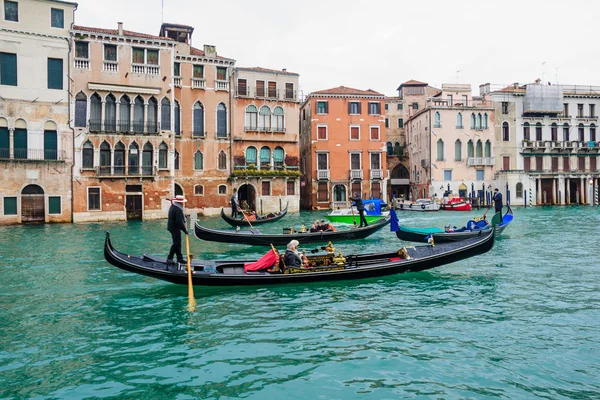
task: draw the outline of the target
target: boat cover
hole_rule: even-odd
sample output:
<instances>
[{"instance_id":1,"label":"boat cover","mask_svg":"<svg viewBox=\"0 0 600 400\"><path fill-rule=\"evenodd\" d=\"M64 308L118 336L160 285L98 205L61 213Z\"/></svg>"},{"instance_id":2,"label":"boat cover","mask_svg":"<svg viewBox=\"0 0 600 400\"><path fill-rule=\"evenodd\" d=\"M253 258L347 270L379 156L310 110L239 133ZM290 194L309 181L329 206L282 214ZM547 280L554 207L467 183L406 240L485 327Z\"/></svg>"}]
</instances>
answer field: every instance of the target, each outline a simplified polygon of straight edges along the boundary
<instances>
[{"instance_id":1,"label":"boat cover","mask_svg":"<svg viewBox=\"0 0 600 400\"><path fill-rule=\"evenodd\" d=\"M278 260L278 256L272 248L271 250L254 263L245 264L244 267L245 272L253 271L257 271L270 268L275 265Z\"/></svg>"}]
</instances>

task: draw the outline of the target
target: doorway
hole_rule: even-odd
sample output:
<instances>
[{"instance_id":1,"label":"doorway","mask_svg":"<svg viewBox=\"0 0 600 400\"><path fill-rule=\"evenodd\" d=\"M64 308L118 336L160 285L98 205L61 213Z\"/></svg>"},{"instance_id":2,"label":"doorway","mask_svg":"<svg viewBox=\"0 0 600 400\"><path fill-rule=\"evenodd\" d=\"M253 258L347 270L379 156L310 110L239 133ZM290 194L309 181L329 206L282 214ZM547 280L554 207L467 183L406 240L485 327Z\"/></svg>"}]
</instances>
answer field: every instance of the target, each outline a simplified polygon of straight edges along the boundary
<instances>
[{"instance_id":1,"label":"doorway","mask_svg":"<svg viewBox=\"0 0 600 400\"><path fill-rule=\"evenodd\" d=\"M467 192L468 189L466 185L465 184L461 184L459 187L459 197L463 199L467 198L468 197Z\"/></svg>"},{"instance_id":2,"label":"doorway","mask_svg":"<svg viewBox=\"0 0 600 400\"><path fill-rule=\"evenodd\" d=\"M254 187L250 184L244 184L239 187L238 192L238 198L241 206L244 208L244 201L246 202L251 210L256 210L256 191Z\"/></svg>"},{"instance_id":3,"label":"doorway","mask_svg":"<svg viewBox=\"0 0 600 400\"><path fill-rule=\"evenodd\" d=\"M21 193L21 215L23 223L45 223L45 202L44 191L40 186L32 184L25 187Z\"/></svg>"},{"instance_id":4,"label":"doorway","mask_svg":"<svg viewBox=\"0 0 600 400\"><path fill-rule=\"evenodd\" d=\"M125 205L126 209L126 216L127 220L143 220L143 206L142 185L126 185L125 191L126 191Z\"/></svg>"}]
</instances>

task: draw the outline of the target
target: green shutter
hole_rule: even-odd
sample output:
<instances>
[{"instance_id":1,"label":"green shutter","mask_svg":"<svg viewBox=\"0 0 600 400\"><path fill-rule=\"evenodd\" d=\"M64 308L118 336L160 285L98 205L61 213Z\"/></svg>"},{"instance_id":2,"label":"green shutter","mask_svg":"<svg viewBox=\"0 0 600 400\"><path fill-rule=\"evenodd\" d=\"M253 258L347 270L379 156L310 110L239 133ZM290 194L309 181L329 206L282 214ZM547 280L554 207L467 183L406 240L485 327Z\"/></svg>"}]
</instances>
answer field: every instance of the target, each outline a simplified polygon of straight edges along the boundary
<instances>
[{"instance_id":1,"label":"green shutter","mask_svg":"<svg viewBox=\"0 0 600 400\"><path fill-rule=\"evenodd\" d=\"M6 53L0 53L0 84L4 85L17 86L17 58L16 54Z\"/></svg>"},{"instance_id":2,"label":"green shutter","mask_svg":"<svg viewBox=\"0 0 600 400\"><path fill-rule=\"evenodd\" d=\"M49 204L49 214L55 214L59 215L62 214L61 207L61 197L59 196L49 196L48 200Z\"/></svg>"},{"instance_id":3,"label":"green shutter","mask_svg":"<svg viewBox=\"0 0 600 400\"><path fill-rule=\"evenodd\" d=\"M44 130L44 160L58 160L57 153L57 130Z\"/></svg>"},{"instance_id":4,"label":"green shutter","mask_svg":"<svg viewBox=\"0 0 600 400\"><path fill-rule=\"evenodd\" d=\"M4 197L4 215L17 215L17 198L15 197Z\"/></svg>"},{"instance_id":5,"label":"green shutter","mask_svg":"<svg viewBox=\"0 0 600 400\"><path fill-rule=\"evenodd\" d=\"M63 89L63 59L58 59L48 58L48 72L47 70L48 78L48 89Z\"/></svg>"},{"instance_id":6,"label":"green shutter","mask_svg":"<svg viewBox=\"0 0 600 400\"><path fill-rule=\"evenodd\" d=\"M27 159L27 129L17 128L14 131L14 159Z\"/></svg>"},{"instance_id":7,"label":"green shutter","mask_svg":"<svg viewBox=\"0 0 600 400\"><path fill-rule=\"evenodd\" d=\"M9 158L10 154L10 136L9 131L7 127L0 127L0 159L5 159Z\"/></svg>"}]
</instances>

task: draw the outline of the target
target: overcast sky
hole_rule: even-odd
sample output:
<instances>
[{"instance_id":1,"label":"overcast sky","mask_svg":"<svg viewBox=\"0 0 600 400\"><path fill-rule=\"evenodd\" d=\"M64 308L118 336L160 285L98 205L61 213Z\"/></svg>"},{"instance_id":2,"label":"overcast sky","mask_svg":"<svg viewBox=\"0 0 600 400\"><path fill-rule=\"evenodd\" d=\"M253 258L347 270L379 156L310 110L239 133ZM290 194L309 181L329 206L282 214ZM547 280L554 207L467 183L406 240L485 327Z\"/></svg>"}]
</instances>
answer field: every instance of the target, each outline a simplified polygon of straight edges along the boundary
<instances>
[{"instance_id":1,"label":"overcast sky","mask_svg":"<svg viewBox=\"0 0 600 400\"><path fill-rule=\"evenodd\" d=\"M124 22L124 29L147 33L158 34L161 22L161 5L164 1L164 21L194 26L193 45L201 49L204 43L215 45L219 55L235 59L237 66L247 67L258 66L275 69L285 68L300 74L300 88L304 94L341 85L361 89L372 89L388 95L397 95L396 88L404 81L416 79L438 87L443 83L470 83L476 95L479 85L488 82L496 86L531 82L538 78L555 83L586 85L600 85L598 26L597 18L600 14L600 2L593 0L550 1L514 0L493 1L479 0L370 0L306 0L295 2L280 0L261 0L254 2L245 0L75 0L80 4L75 18L77 24L106 28L116 28L118 20Z\"/></svg>"}]
</instances>

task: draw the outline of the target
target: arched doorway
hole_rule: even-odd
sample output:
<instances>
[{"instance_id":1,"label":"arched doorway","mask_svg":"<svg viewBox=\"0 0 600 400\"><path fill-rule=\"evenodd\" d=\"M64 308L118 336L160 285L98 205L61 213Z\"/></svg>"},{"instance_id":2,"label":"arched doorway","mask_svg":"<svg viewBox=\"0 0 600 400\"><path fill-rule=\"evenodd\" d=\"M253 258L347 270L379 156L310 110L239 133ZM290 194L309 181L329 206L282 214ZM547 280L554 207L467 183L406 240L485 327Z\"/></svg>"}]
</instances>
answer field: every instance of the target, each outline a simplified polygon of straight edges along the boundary
<instances>
[{"instance_id":1,"label":"arched doorway","mask_svg":"<svg viewBox=\"0 0 600 400\"><path fill-rule=\"evenodd\" d=\"M239 187L238 192L238 197L240 204L243 209L244 204L244 200L246 202L251 210L256 210L256 189L250 184L244 184Z\"/></svg>"},{"instance_id":2,"label":"arched doorway","mask_svg":"<svg viewBox=\"0 0 600 400\"><path fill-rule=\"evenodd\" d=\"M467 198L468 196L467 192L468 190L467 186L465 184L461 184L459 187L459 197L465 199L463 198Z\"/></svg>"},{"instance_id":3,"label":"arched doorway","mask_svg":"<svg viewBox=\"0 0 600 400\"><path fill-rule=\"evenodd\" d=\"M346 194L346 189L345 185L340 184L336 184L333 189L334 197L334 202L345 202L347 201Z\"/></svg>"},{"instance_id":4,"label":"arched doorway","mask_svg":"<svg viewBox=\"0 0 600 400\"><path fill-rule=\"evenodd\" d=\"M391 181L391 187L389 193L393 198L404 199L408 199L410 190L409 181L409 171L403 164L398 164L392 169L390 183Z\"/></svg>"},{"instance_id":5,"label":"arched doorway","mask_svg":"<svg viewBox=\"0 0 600 400\"><path fill-rule=\"evenodd\" d=\"M23 223L41 223L45 222L45 204L44 191L40 186L32 184L25 187L21 193L21 214Z\"/></svg>"}]
</instances>

